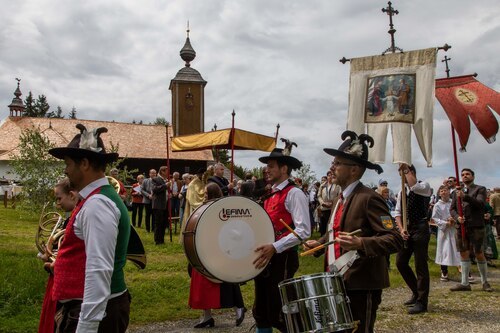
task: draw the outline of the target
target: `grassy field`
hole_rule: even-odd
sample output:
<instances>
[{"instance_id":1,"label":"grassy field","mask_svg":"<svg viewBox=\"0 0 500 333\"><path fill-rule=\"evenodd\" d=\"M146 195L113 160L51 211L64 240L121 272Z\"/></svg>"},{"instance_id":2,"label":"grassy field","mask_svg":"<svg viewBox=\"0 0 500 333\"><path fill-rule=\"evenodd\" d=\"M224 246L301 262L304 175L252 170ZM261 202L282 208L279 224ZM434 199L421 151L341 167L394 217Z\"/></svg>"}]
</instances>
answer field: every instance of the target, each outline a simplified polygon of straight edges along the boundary
<instances>
[{"instance_id":1,"label":"grassy field","mask_svg":"<svg viewBox=\"0 0 500 333\"><path fill-rule=\"evenodd\" d=\"M36 332L48 274L43 270L41 261L36 258L37 250L34 243L38 222L38 213L34 212L32 216L19 210L7 209L2 206L0 212L0 332ZM138 232L146 248L148 262L146 270L139 270L129 262L126 267L126 281L133 298L131 308L131 325L135 326L147 323L198 317L199 311L190 310L187 305L189 290L189 278L187 272L187 262L182 247L178 242L178 235L174 235L172 244L166 235L166 245L154 246L153 235L148 233L142 228ZM322 271L323 260L312 257L301 257L300 269L296 276L304 275ZM241 287L247 308L253 301L253 282L249 282ZM392 255L391 283L394 288L404 284L394 265L395 255ZM440 273L438 265L430 264L431 277L438 278ZM435 251L435 238L432 237L429 253L433 259ZM459 275L454 270L450 270L450 275Z\"/></svg>"}]
</instances>

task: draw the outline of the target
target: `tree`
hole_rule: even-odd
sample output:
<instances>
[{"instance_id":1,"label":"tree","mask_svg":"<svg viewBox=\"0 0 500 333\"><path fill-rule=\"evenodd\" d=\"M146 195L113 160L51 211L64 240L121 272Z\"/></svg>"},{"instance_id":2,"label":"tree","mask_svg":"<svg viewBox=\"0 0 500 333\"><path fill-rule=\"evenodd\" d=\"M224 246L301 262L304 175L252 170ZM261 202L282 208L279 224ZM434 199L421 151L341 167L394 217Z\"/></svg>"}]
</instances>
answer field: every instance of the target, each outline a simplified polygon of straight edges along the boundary
<instances>
[{"instance_id":1,"label":"tree","mask_svg":"<svg viewBox=\"0 0 500 333\"><path fill-rule=\"evenodd\" d=\"M118 169L119 180L125 184L134 183L136 180L133 174L137 174L139 170L136 168L128 171L128 168L125 164L122 169L122 167L120 167L126 159L126 157L122 158L118 158L117 161L111 163L106 166L106 174L109 175L109 171L114 168ZM119 143L115 145L110 140L109 152L118 153L119 149Z\"/></svg>"},{"instance_id":2,"label":"tree","mask_svg":"<svg viewBox=\"0 0 500 333\"><path fill-rule=\"evenodd\" d=\"M303 184L309 184L309 185L317 181L317 177L314 171L312 171L310 165L305 163L304 163L302 167L296 171L296 173L295 177L302 179Z\"/></svg>"},{"instance_id":3,"label":"tree","mask_svg":"<svg viewBox=\"0 0 500 333\"><path fill-rule=\"evenodd\" d=\"M36 117L36 113L34 103L35 105L35 102L33 98L32 92L30 91L27 96L24 102L26 109L25 107L25 111L24 115L28 117Z\"/></svg>"},{"instance_id":4,"label":"tree","mask_svg":"<svg viewBox=\"0 0 500 333\"><path fill-rule=\"evenodd\" d=\"M163 117L157 117L153 123L153 125L161 125L168 126L170 123Z\"/></svg>"},{"instance_id":5,"label":"tree","mask_svg":"<svg viewBox=\"0 0 500 333\"><path fill-rule=\"evenodd\" d=\"M23 131L19 137L18 155L11 155L11 165L15 173L18 175L23 187L22 192L22 200L21 207L31 211L39 212L45 203L52 200L52 189L64 173L64 163L49 154L48 150L56 146L41 132L39 128L31 128Z\"/></svg>"},{"instance_id":6,"label":"tree","mask_svg":"<svg viewBox=\"0 0 500 333\"><path fill-rule=\"evenodd\" d=\"M56 112L52 111L48 113L47 113L46 117L49 118L59 118L61 119L65 117L62 115L63 111L61 107L59 106L57 106L57 110Z\"/></svg>"},{"instance_id":7,"label":"tree","mask_svg":"<svg viewBox=\"0 0 500 333\"><path fill-rule=\"evenodd\" d=\"M50 105L48 104L46 96L42 94L38 96L38 98L35 103L34 107L35 111L35 116L38 117L44 117L48 114L50 107Z\"/></svg>"},{"instance_id":8,"label":"tree","mask_svg":"<svg viewBox=\"0 0 500 333\"><path fill-rule=\"evenodd\" d=\"M69 119L77 119L76 115L77 111L75 107L73 105L73 107L68 116Z\"/></svg>"}]
</instances>

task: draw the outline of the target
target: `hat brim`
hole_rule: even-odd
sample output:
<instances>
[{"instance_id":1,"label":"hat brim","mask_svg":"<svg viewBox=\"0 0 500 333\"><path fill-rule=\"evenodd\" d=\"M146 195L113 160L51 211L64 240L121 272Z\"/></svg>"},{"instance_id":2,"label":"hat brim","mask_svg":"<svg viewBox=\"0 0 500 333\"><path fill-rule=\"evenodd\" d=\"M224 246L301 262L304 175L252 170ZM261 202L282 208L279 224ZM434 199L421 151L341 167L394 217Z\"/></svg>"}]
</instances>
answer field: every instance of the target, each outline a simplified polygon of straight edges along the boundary
<instances>
[{"instance_id":1,"label":"hat brim","mask_svg":"<svg viewBox=\"0 0 500 333\"><path fill-rule=\"evenodd\" d=\"M285 164L289 166L293 169L300 169L302 166L302 162L295 158L291 156L267 156L259 158L259 161L265 164L266 164L271 160L275 160Z\"/></svg>"},{"instance_id":2,"label":"hat brim","mask_svg":"<svg viewBox=\"0 0 500 333\"><path fill-rule=\"evenodd\" d=\"M86 149L65 147L61 147L59 148L54 148L49 150L49 153L53 156L59 159L63 159L66 157L70 157L83 158L88 157L98 159L103 161L107 163L111 163L116 161L120 155L117 153L99 153L91 151Z\"/></svg>"},{"instance_id":3,"label":"hat brim","mask_svg":"<svg viewBox=\"0 0 500 333\"><path fill-rule=\"evenodd\" d=\"M377 164L371 162L357 157L339 150L330 148L324 148L323 150L328 154L332 156L339 156L348 159L369 169L374 170L379 174L383 173L383 170L381 166Z\"/></svg>"}]
</instances>

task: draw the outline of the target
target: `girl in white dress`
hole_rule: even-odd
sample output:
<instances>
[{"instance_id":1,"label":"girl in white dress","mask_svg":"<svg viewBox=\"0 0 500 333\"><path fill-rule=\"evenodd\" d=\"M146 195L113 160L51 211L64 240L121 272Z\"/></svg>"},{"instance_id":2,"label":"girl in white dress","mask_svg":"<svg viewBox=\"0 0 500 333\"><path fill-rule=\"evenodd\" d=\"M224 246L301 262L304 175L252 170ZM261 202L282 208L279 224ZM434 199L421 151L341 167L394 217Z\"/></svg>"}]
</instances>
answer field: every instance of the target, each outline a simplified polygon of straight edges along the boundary
<instances>
[{"instance_id":1,"label":"girl in white dress","mask_svg":"<svg viewBox=\"0 0 500 333\"><path fill-rule=\"evenodd\" d=\"M439 193L440 199L434 206L432 215L432 219L438 228L437 237L436 258L434 263L441 265L441 281L448 281L448 266L460 266L460 256L456 246L455 237L456 232L455 221L450 215L450 208L451 202L449 189L444 185L439 188Z\"/></svg>"}]
</instances>

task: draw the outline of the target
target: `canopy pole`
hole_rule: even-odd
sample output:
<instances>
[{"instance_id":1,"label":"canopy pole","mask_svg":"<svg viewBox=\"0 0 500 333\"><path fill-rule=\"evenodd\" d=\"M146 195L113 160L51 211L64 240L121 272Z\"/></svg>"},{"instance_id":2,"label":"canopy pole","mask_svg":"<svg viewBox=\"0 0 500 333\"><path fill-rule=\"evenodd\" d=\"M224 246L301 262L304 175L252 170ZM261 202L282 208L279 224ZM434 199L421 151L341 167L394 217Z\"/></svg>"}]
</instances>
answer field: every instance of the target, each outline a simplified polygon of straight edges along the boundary
<instances>
[{"instance_id":1,"label":"canopy pole","mask_svg":"<svg viewBox=\"0 0 500 333\"><path fill-rule=\"evenodd\" d=\"M277 143L278 137L280 125L279 122L276 126L275 142L276 145Z\"/></svg>"},{"instance_id":2,"label":"canopy pole","mask_svg":"<svg viewBox=\"0 0 500 333\"><path fill-rule=\"evenodd\" d=\"M171 205L172 191L172 185L170 184L171 185L167 187L167 197L168 215L168 219L169 231L170 241L172 244L172 209ZM169 146L169 135L168 128L169 124L165 125L166 133L166 139L167 161L167 186L170 181L170 167Z\"/></svg>"},{"instance_id":3,"label":"canopy pole","mask_svg":"<svg viewBox=\"0 0 500 333\"><path fill-rule=\"evenodd\" d=\"M234 167L234 148L235 128L235 112L233 108L232 115L232 119L231 138L231 171L230 178L231 184L233 183Z\"/></svg>"},{"instance_id":4,"label":"canopy pole","mask_svg":"<svg viewBox=\"0 0 500 333\"><path fill-rule=\"evenodd\" d=\"M456 144L455 130L453 124L451 124L451 130L453 149L454 166L455 170L456 184L456 189L460 189L459 173L458 164L458 158ZM463 217L463 211L462 202L461 198L457 196L456 198L457 202L457 208L460 219ZM448 65L448 61L452 59L445 56L443 62L445 62L446 69L445 71L448 79L450 77L450 70ZM460 223L461 234L462 242L465 243L465 233L466 231L464 223Z\"/></svg>"}]
</instances>

